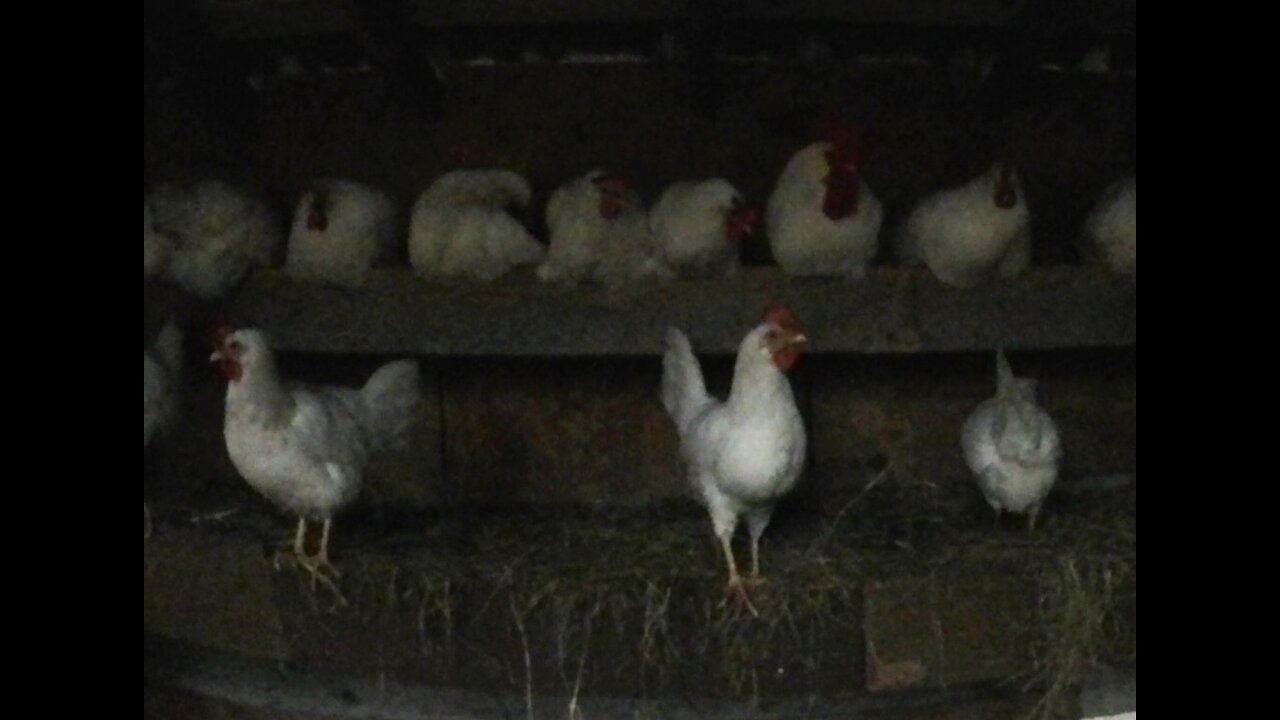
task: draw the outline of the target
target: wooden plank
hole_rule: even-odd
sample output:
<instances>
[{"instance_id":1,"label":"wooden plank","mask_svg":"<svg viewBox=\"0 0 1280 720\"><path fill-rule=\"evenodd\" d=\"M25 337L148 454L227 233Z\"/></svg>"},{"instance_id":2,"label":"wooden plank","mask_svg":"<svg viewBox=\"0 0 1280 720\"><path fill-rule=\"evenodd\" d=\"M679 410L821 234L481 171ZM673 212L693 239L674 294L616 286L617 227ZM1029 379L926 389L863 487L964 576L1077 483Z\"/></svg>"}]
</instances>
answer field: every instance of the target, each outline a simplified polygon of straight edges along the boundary
<instances>
[{"instance_id":1,"label":"wooden plank","mask_svg":"<svg viewBox=\"0 0 1280 720\"><path fill-rule=\"evenodd\" d=\"M1019 278L967 290L948 289L922 273L886 271L860 282L831 279L793 279L772 268L750 268L732 279L636 286L613 294L597 288L556 287L539 284L527 269L487 286L437 284L420 279L405 269L378 270L363 290L297 283L275 270L256 272L228 301L229 318L266 330L279 349L325 353L406 354L429 356L650 356L662 353L665 328L675 326L687 331L697 353L732 354L768 302L785 301L796 311L816 353L899 353L985 350L1000 346L1010 349L1053 349L1077 347L1122 347L1136 344L1136 287L1131 279L1084 267L1039 267Z\"/></svg>"},{"instance_id":2,"label":"wooden plank","mask_svg":"<svg viewBox=\"0 0 1280 720\"><path fill-rule=\"evenodd\" d=\"M733 22L792 21L864 24L1006 28L1015 26L1023 14L1027 0L867 0L859 3L845 0L799 0L790 3L777 0L742 0L724 8L724 19ZM441 28L462 26L545 25L576 23L616 24L665 22L680 23L691 13L687 0L481 0L405 0L406 9L413 22L424 27ZM351 0L209 0L202 9L213 31L222 37L256 38L337 33L352 29ZM1072 5L1079 16L1090 18L1091 27L1131 32L1136 24L1136 0L1076 0Z\"/></svg>"},{"instance_id":3,"label":"wooden plank","mask_svg":"<svg viewBox=\"0 0 1280 720\"><path fill-rule=\"evenodd\" d=\"M1013 576L994 574L987 576L958 575L954 577L897 577L872 580L865 588L863 621L867 640L867 686L872 693L922 687L940 687L1023 676L1032 666L1025 628L1034 626L1036 604L1034 586Z\"/></svg>"},{"instance_id":4,"label":"wooden plank","mask_svg":"<svg viewBox=\"0 0 1280 720\"><path fill-rule=\"evenodd\" d=\"M202 532L170 525L157 525L151 538L144 543L144 632L205 647L257 658L287 659L289 651L272 584L273 573L261 547L245 537Z\"/></svg>"}]
</instances>

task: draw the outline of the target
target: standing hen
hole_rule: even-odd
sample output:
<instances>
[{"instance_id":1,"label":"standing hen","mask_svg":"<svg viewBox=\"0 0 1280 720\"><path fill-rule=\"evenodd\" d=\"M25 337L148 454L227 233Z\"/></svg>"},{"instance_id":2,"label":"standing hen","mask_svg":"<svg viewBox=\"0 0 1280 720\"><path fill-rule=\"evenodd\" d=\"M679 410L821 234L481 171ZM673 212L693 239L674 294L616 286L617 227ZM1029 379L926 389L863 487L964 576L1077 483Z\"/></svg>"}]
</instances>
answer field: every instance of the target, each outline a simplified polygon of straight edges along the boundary
<instances>
[{"instance_id":1,"label":"standing hen","mask_svg":"<svg viewBox=\"0 0 1280 720\"><path fill-rule=\"evenodd\" d=\"M221 327L215 333L215 351L210 358L228 382L225 404L224 436L232 464L251 486L281 508L300 516L293 552L297 560L315 576L327 569L338 575L328 561L327 546L333 514L357 496L371 454L389 449L403 441L418 412L421 397L419 369L413 360L394 361L377 370L361 389L310 386L281 380L266 336L258 330ZM324 522L319 553L305 554L306 521Z\"/></svg>"},{"instance_id":2,"label":"standing hen","mask_svg":"<svg viewBox=\"0 0 1280 720\"><path fill-rule=\"evenodd\" d=\"M963 185L935 193L920 202L906 220L897 241L900 259L905 263L925 263L943 283L957 287L969 287L980 283L992 276L1013 277L1024 271L1030 263L1029 211L1019 178L1011 164L997 161L989 171Z\"/></svg>"},{"instance_id":3,"label":"standing hen","mask_svg":"<svg viewBox=\"0 0 1280 720\"><path fill-rule=\"evenodd\" d=\"M648 219L639 196L626 180L619 175L601 170L594 170L559 187L547 202L546 215L550 242L546 261L537 270L538 277L545 282L565 281L572 282L595 281L613 289L635 279L646 277L671 278L671 271L653 259Z\"/></svg>"},{"instance_id":4,"label":"standing hen","mask_svg":"<svg viewBox=\"0 0 1280 720\"><path fill-rule=\"evenodd\" d=\"M799 346L807 340L800 332L795 315L786 306L774 305L766 309L761 323L745 336L738 351L730 395L723 403L707 394L701 370L685 335L675 327L668 330L663 361L661 401L675 424L680 440L680 452L688 477L711 516L714 532L721 543L729 569L728 592L746 603L754 614L731 548L731 539L741 516L746 515L751 538L751 580L759 582L758 540L768 525L776 502L794 487L800 475L806 454L806 432L785 372L799 359Z\"/></svg>"},{"instance_id":5,"label":"standing hen","mask_svg":"<svg viewBox=\"0 0 1280 720\"><path fill-rule=\"evenodd\" d=\"M409 239L409 261L418 274L428 277L462 277L481 282L492 281L517 266L539 263L547 251L506 209L511 206L522 207L529 203L533 192L527 181L516 173L504 170L458 170L443 175L422 193L412 210Z\"/></svg>"},{"instance_id":6,"label":"standing hen","mask_svg":"<svg viewBox=\"0 0 1280 720\"><path fill-rule=\"evenodd\" d=\"M759 210L746 204L741 194L726 179L714 178L700 181L677 182L668 187L650 211L649 223L657 258L683 278L709 278L730 276L740 268L740 247L744 237L752 232Z\"/></svg>"},{"instance_id":7,"label":"standing hen","mask_svg":"<svg viewBox=\"0 0 1280 720\"><path fill-rule=\"evenodd\" d=\"M365 282L373 265L390 259L395 249L395 215L393 203L381 190L341 179L315 182L303 195L296 209L289 239L285 270L290 276L301 279L323 281L350 287L359 286Z\"/></svg>"},{"instance_id":8,"label":"standing hen","mask_svg":"<svg viewBox=\"0 0 1280 720\"><path fill-rule=\"evenodd\" d=\"M1045 499L1056 481L1062 450L1057 428L1050 416L1035 403L1035 380L1015 378L1003 352L997 354L997 395L981 403L966 420L962 432L962 446L966 462L975 476L984 496L999 518L1002 511L1028 514L1028 533L1034 532L1036 518Z\"/></svg>"},{"instance_id":9,"label":"standing hen","mask_svg":"<svg viewBox=\"0 0 1280 720\"><path fill-rule=\"evenodd\" d=\"M883 219L883 207L859 172L861 145L857 132L849 125L830 123L817 128L824 141L814 143L797 152L785 166L766 207L766 227L774 258L787 274L801 276L845 276L856 279L865 276L868 265L877 252L879 232Z\"/></svg>"}]
</instances>

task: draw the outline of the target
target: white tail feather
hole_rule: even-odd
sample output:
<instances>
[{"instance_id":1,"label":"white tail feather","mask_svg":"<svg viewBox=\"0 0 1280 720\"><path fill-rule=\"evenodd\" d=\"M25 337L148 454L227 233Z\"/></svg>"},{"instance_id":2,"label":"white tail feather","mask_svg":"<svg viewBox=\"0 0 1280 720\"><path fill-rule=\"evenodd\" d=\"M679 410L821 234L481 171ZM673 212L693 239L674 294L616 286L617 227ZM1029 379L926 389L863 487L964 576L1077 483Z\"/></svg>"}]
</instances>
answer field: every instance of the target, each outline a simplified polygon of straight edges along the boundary
<instances>
[{"instance_id":1,"label":"white tail feather","mask_svg":"<svg viewBox=\"0 0 1280 720\"><path fill-rule=\"evenodd\" d=\"M706 390L700 366L684 333L675 328L669 328L666 337L667 348L663 356L663 371L661 391L662 403L675 423L678 430L682 435L689 422L712 400Z\"/></svg>"},{"instance_id":2,"label":"white tail feather","mask_svg":"<svg viewBox=\"0 0 1280 720\"><path fill-rule=\"evenodd\" d=\"M401 360L386 364L372 375L361 391L368 408L371 437L376 448L383 449L395 447L405 442L409 430L417 419L421 404L421 382L418 364L411 360Z\"/></svg>"}]
</instances>

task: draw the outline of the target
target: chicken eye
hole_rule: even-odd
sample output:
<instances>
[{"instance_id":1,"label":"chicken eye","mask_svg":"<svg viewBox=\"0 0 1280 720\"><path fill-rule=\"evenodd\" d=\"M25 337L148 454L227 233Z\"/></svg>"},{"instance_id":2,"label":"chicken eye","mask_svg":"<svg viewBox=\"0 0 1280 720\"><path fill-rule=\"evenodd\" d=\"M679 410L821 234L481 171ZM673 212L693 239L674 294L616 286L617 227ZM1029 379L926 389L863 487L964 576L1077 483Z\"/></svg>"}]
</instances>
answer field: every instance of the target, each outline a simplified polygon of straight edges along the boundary
<instances>
[{"instance_id":1,"label":"chicken eye","mask_svg":"<svg viewBox=\"0 0 1280 720\"><path fill-rule=\"evenodd\" d=\"M244 347L242 343L238 341L233 341L229 344L229 348L234 352L238 353L243 351Z\"/></svg>"}]
</instances>

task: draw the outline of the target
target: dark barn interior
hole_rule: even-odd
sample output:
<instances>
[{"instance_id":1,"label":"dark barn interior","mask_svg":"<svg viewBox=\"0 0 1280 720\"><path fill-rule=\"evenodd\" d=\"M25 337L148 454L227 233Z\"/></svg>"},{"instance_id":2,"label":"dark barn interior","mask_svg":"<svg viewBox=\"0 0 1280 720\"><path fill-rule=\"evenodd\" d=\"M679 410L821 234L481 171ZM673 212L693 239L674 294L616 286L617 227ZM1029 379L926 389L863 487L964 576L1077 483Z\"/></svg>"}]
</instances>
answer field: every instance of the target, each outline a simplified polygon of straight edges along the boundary
<instances>
[{"instance_id":1,"label":"dark barn interior","mask_svg":"<svg viewBox=\"0 0 1280 720\"><path fill-rule=\"evenodd\" d=\"M1068 718L1116 716L1104 696L1136 671L1136 279L1096 264L1080 240L1082 221L1109 183L1136 172L1136 0L870 0L613 0L144 0L144 191L218 178L267 203L285 236L301 191L317 178L348 178L384 189L396 203L400 256L357 289L302 282L282 272L286 242L220 299L202 299L166 279L144 278L144 349L170 320L184 333L177 424L144 447L144 495L151 525L144 546L144 716L150 718ZM487 284L430 281L413 274L404 253L410 206L434 179L455 168L504 168L525 176L534 196L519 220L544 243L549 193L594 166L624 172L649 205L673 181L722 175L762 207L790 156L809 142L813 119L840 115L863 132L861 173L885 207L879 254L866 279L787 277L760 232L742 244L743 270L728 278L606 288L541 284L527 266ZM356 388L388 360L417 359L425 398L408 447L373 460L357 499L333 518L332 560L342 575L316 584L303 569L272 566L273 551L290 543L297 519L254 491L231 464L223 431L226 384L209 366L209 329L220 321L269 333L283 378ZM687 333L716 398L728 395L739 343L772 301L792 307L811 343L789 377L808 439L801 481L782 499L761 543L762 584L750 609L723 599L724 558L683 473L677 432L659 400L664 332L673 325ZM1021 275L959 290L893 260L888 242L920 197L979 175L999 157L1017 165L1031 214L1032 267ZM994 522L961 452L961 424L996 388L995 351L1003 347L1017 376L1037 380L1037 399L1062 434L1062 468L1032 535L1017 516ZM746 558L745 524L733 547Z\"/></svg>"}]
</instances>

